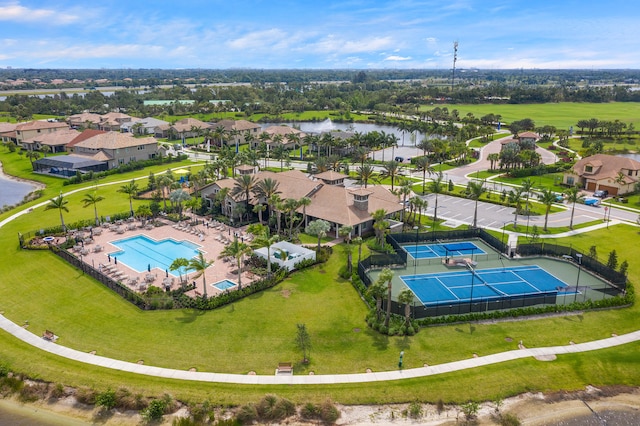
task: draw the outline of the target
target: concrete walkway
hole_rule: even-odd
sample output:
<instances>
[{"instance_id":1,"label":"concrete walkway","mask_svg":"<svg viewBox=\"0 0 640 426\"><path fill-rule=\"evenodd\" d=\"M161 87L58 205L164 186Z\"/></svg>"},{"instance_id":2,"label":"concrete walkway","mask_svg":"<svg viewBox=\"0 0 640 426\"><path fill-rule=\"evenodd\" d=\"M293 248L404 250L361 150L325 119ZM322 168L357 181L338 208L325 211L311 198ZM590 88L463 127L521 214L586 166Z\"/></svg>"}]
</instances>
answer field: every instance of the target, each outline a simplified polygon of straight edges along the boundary
<instances>
[{"instance_id":1,"label":"concrete walkway","mask_svg":"<svg viewBox=\"0 0 640 426\"><path fill-rule=\"evenodd\" d=\"M143 365L112 359L75 350L46 340L17 325L0 314L0 328L26 343L38 349L78 362L137 374L178 380L255 385L313 385L368 382L397 380L437 375L535 356L539 360L552 360L557 355L591 351L622 345L640 340L640 330L623 335L585 343L541 348L525 348L436 365L410 369L367 373L324 375L300 375L276 376L274 366L274 375L245 375L187 371ZM405 356L411 356L409 351Z\"/></svg>"}]
</instances>

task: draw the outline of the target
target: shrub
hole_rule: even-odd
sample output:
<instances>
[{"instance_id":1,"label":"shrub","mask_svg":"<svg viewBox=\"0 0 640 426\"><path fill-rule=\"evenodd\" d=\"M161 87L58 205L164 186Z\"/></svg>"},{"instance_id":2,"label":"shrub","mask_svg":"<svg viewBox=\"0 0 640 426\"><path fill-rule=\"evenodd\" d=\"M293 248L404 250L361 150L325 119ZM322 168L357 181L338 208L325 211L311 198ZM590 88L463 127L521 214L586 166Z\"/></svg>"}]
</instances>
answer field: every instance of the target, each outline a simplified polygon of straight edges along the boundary
<instances>
[{"instance_id":1,"label":"shrub","mask_svg":"<svg viewBox=\"0 0 640 426\"><path fill-rule=\"evenodd\" d=\"M320 410L320 417L322 421L326 424L334 424L339 419L341 415L339 411L335 405L329 400L327 400L321 405Z\"/></svg>"},{"instance_id":2,"label":"shrub","mask_svg":"<svg viewBox=\"0 0 640 426\"><path fill-rule=\"evenodd\" d=\"M214 410L209 401L204 401L203 403L192 405L190 408L190 412L194 422L194 424L203 424L212 423L215 419Z\"/></svg>"},{"instance_id":3,"label":"shrub","mask_svg":"<svg viewBox=\"0 0 640 426\"><path fill-rule=\"evenodd\" d=\"M80 403L84 404L91 405L95 404L97 392L90 388L82 387L77 389L75 394L76 400Z\"/></svg>"},{"instance_id":4,"label":"shrub","mask_svg":"<svg viewBox=\"0 0 640 426\"><path fill-rule=\"evenodd\" d=\"M312 403L307 403L300 409L300 414L303 419L311 420L312 419L316 419L320 417L320 407Z\"/></svg>"},{"instance_id":5,"label":"shrub","mask_svg":"<svg viewBox=\"0 0 640 426\"><path fill-rule=\"evenodd\" d=\"M116 406L116 394L114 390L109 389L97 395L96 394L95 403L97 406L102 407L106 410L110 410Z\"/></svg>"},{"instance_id":6,"label":"shrub","mask_svg":"<svg viewBox=\"0 0 640 426\"><path fill-rule=\"evenodd\" d=\"M148 406L147 402L142 394L133 395L128 389L124 388L120 388L115 392L116 406L118 409L127 410L135 410L137 411L142 410Z\"/></svg>"},{"instance_id":7,"label":"shrub","mask_svg":"<svg viewBox=\"0 0 640 426\"><path fill-rule=\"evenodd\" d=\"M161 399L153 399L149 404L147 408L142 411L142 416L147 422L158 421L163 417L166 406L166 402Z\"/></svg>"},{"instance_id":8,"label":"shrub","mask_svg":"<svg viewBox=\"0 0 640 426\"><path fill-rule=\"evenodd\" d=\"M418 419L422 417L423 413L423 409L421 404L417 402L412 402L409 406L407 410L407 415L412 419Z\"/></svg>"},{"instance_id":9,"label":"shrub","mask_svg":"<svg viewBox=\"0 0 640 426\"><path fill-rule=\"evenodd\" d=\"M60 383L56 383L53 387L50 394L50 398L57 399L61 398L65 396L65 391L64 386Z\"/></svg>"},{"instance_id":10,"label":"shrub","mask_svg":"<svg viewBox=\"0 0 640 426\"><path fill-rule=\"evenodd\" d=\"M258 417L258 413L257 408L254 403L249 403L249 404L242 406L236 416L237 421L243 424L250 424L254 422Z\"/></svg>"},{"instance_id":11,"label":"shrub","mask_svg":"<svg viewBox=\"0 0 640 426\"><path fill-rule=\"evenodd\" d=\"M34 402L45 398L48 392L48 384L41 382L31 382L25 384L20 390L19 395L19 399L23 402Z\"/></svg>"},{"instance_id":12,"label":"shrub","mask_svg":"<svg viewBox=\"0 0 640 426\"><path fill-rule=\"evenodd\" d=\"M499 420L499 424L502 426L520 426L521 424L520 420L516 415L509 413L504 413L506 414L501 414Z\"/></svg>"},{"instance_id":13,"label":"shrub","mask_svg":"<svg viewBox=\"0 0 640 426\"><path fill-rule=\"evenodd\" d=\"M0 395L7 396L19 392L23 388L24 384L23 380L17 376L8 376L0 379Z\"/></svg>"}]
</instances>

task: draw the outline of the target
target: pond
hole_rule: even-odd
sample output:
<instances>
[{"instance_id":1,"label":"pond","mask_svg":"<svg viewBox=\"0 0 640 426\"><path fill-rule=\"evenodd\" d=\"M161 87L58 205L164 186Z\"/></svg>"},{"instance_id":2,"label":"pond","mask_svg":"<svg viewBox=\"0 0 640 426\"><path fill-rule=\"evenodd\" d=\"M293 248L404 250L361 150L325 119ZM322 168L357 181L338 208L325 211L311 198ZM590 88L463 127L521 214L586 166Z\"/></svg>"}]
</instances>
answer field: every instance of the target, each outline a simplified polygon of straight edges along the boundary
<instances>
[{"instance_id":1,"label":"pond","mask_svg":"<svg viewBox=\"0 0 640 426\"><path fill-rule=\"evenodd\" d=\"M318 133L334 131L338 131L359 132L365 134L374 131L382 132L383 131L387 134L393 134L398 137L398 145L402 146L404 141L404 145L413 145L412 137L409 132L404 132L404 138L401 131L396 127L388 125L383 125L372 123L362 123L358 122L350 123L334 123L331 119L327 119L321 122L314 122L260 123L262 129L276 125L286 125L298 128L305 133ZM425 135L419 132L415 132L415 141L418 143L423 139Z\"/></svg>"}]
</instances>

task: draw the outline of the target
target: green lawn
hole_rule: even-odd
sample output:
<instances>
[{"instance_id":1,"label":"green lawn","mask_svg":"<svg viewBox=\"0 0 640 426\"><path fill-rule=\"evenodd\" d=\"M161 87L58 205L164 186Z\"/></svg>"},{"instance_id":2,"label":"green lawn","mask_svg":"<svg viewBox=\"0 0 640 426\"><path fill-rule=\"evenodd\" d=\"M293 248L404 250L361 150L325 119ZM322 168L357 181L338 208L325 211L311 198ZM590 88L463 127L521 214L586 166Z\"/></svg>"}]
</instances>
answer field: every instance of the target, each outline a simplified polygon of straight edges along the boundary
<instances>
[{"instance_id":1,"label":"green lawn","mask_svg":"<svg viewBox=\"0 0 640 426\"><path fill-rule=\"evenodd\" d=\"M632 123L637 129L640 124L640 103L625 102L597 103L575 103L563 102L561 103L531 104L480 104L476 105L466 104L448 104L436 105L441 108L446 107L451 111L455 109L459 111L459 116L463 117L470 113L479 118L488 114L498 114L502 116L502 122L507 123L526 118L530 118L534 121L536 126L553 125L560 129L569 129L572 125L575 131L579 130L575 124L580 120L594 118L601 120L613 121L618 120L627 124ZM421 106L420 111L432 110L435 106Z\"/></svg>"},{"instance_id":2,"label":"green lawn","mask_svg":"<svg viewBox=\"0 0 640 426\"><path fill-rule=\"evenodd\" d=\"M19 325L28 321L30 330L37 334L52 328L60 337L59 343L86 352L94 350L100 355L158 366L216 372L272 374L277 362L294 361L296 374L348 373L396 369L399 350L405 350L405 369L469 358L475 353L482 355L516 349L515 343L522 339L528 347L562 345L607 337L637 330L638 307L522 321L479 324L459 324L428 328L411 337L386 337L369 330L364 321L367 310L350 283L338 278L338 270L345 262L343 248L337 246L328 264L295 273L278 286L218 310L207 312L189 310L141 311L48 252L18 250L17 233L59 223L58 211L37 209L0 228L0 312ZM561 357L554 363L541 363L530 359L446 375L386 383L301 387L281 386L263 387L191 383L151 378L85 366L36 351L0 332L0 361L35 377L74 386L90 386L102 390L123 385L157 395L166 392L185 399L200 400L207 398L220 403L241 403L271 392L299 401L332 399L342 403L375 403L413 401L458 401L492 399L522 392L580 388L589 385L640 383L637 353L640 344L631 344L609 350ZM595 243L603 256L615 247L621 260L630 261L629 275L634 282L640 276L638 230L632 226L619 225L561 241L587 251ZM120 184L97 189L106 200L97 205L101 214L128 210L128 198L116 191ZM299 363L301 356L294 343L297 322L306 324L312 340L311 362L307 367ZM67 221L93 217L92 208L82 208L79 201L86 190L68 197L70 211L64 215ZM130 179L134 174L126 174L109 181ZM11 167L22 170L26 167L16 160ZM62 186L47 188L52 197ZM148 170L137 174L145 178Z\"/></svg>"}]
</instances>

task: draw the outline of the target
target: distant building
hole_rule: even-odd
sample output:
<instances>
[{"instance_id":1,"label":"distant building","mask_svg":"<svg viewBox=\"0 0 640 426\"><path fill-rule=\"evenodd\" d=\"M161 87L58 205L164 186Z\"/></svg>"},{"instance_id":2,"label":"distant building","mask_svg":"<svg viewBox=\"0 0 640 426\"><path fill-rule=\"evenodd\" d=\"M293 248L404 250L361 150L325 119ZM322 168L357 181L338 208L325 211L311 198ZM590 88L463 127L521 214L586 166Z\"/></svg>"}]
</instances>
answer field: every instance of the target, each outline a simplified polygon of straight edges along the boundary
<instances>
[{"instance_id":1,"label":"distant building","mask_svg":"<svg viewBox=\"0 0 640 426\"><path fill-rule=\"evenodd\" d=\"M572 186L577 184L589 191L603 190L607 190L610 195L623 195L634 191L636 183L638 183L640 178L640 162L624 157L601 154L597 154L592 156L586 157L576 162L571 171L563 175L563 183L567 185Z\"/></svg>"}]
</instances>

